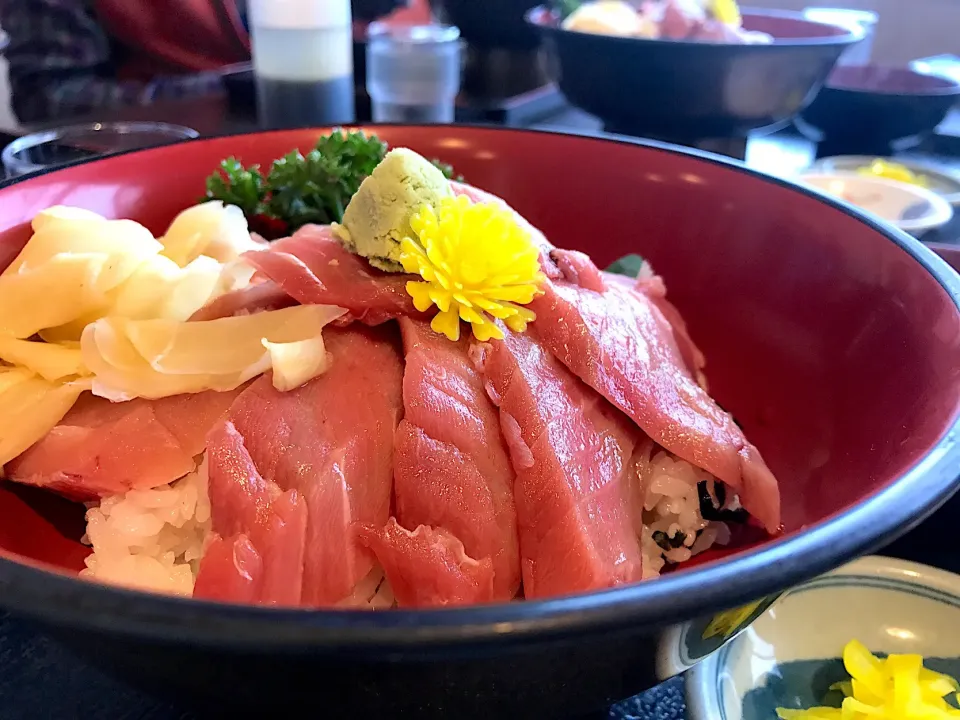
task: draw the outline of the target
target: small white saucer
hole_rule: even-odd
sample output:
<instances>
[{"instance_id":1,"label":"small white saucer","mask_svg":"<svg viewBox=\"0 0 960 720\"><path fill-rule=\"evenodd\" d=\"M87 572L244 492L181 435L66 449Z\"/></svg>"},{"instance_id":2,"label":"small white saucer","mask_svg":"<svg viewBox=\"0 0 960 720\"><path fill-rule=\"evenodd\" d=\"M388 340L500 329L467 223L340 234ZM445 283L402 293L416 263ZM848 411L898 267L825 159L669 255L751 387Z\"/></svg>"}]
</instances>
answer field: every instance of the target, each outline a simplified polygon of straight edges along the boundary
<instances>
[{"instance_id":1,"label":"small white saucer","mask_svg":"<svg viewBox=\"0 0 960 720\"><path fill-rule=\"evenodd\" d=\"M876 159L904 167L916 175L922 176L926 181L926 188L939 195L956 208L960 205L960 172L953 172L917 160L896 158L883 158L855 155L846 155L823 158L813 163L805 172L820 174L832 174L859 175L862 168L869 167Z\"/></svg>"},{"instance_id":2,"label":"small white saucer","mask_svg":"<svg viewBox=\"0 0 960 720\"><path fill-rule=\"evenodd\" d=\"M695 666L687 675L686 692L688 720L766 720L776 717L776 707L808 707L821 704L831 683L845 678L840 658L845 643L857 638L873 653L915 653L924 656L928 667L957 677L960 672L960 576L906 561L874 556L859 560L791 590L731 642Z\"/></svg>"},{"instance_id":3,"label":"small white saucer","mask_svg":"<svg viewBox=\"0 0 960 720\"><path fill-rule=\"evenodd\" d=\"M917 235L942 226L951 220L954 212L952 206L938 194L918 186L882 178L842 173L820 173L807 171L800 174L796 180L802 184L852 204L907 232Z\"/></svg>"}]
</instances>

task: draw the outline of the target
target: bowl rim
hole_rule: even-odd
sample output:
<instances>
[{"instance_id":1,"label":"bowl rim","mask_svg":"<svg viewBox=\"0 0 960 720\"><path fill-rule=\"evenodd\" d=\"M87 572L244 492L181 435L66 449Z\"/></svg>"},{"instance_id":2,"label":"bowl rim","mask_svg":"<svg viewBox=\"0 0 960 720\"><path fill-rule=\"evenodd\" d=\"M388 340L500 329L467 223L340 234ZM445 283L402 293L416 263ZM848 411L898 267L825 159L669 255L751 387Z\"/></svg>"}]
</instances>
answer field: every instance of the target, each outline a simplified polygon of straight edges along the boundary
<instances>
[{"instance_id":1,"label":"bowl rim","mask_svg":"<svg viewBox=\"0 0 960 720\"><path fill-rule=\"evenodd\" d=\"M5 167L9 168L15 165L22 165L40 169L46 167L27 160L18 160L17 155L25 150L47 144L66 141L77 135L130 136L146 135L165 136L174 140L193 139L200 137L200 133L196 130L184 125L158 121L122 121L89 122L75 123L27 132L17 137L0 150L0 159ZM54 165L55 169L66 165ZM117 154L108 152L104 155Z\"/></svg>"},{"instance_id":2,"label":"bowl rim","mask_svg":"<svg viewBox=\"0 0 960 720\"><path fill-rule=\"evenodd\" d=\"M486 647L561 640L624 629L652 632L672 624L771 595L837 567L908 532L947 501L960 487L960 406L927 456L856 505L796 533L775 539L760 547L657 579L586 594L539 600L441 609L385 611L280 608L229 604L149 593L91 582L41 563L0 552L0 605L54 626L65 626L116 636L258 652L402 652L424 657L453 649L472 653ZM568 142L622 145L679 156L722 167L812 198L861 222L915 259L947 293L960 314L960 275L919 241L848 204L711 153L655 141L554 131L458 124L445 127L476 136L510 134ZM262 135L295 134L330 132L331 126L224 134L79 161L0 182L0 191L36 178L92 163L119 163L131 155L162 154L177 146ZM346 129L428 129L424 125L352 124Z\"/></svg>"},{"instance_id":3,"label":"bowl rim","mask_svg":"<svg viewBox=\"0 0 960 720\"><path fill-rule=\"evenodd\" d=\"M927 203L931 212L920 218L908 220L890 221L895 226L907 232L916 232L925 231L940 227L949 222L954 216L953 206L942 196L928 189L889 178L866 176L848 172L817 170L813 171L808 168L796 176L800 182L822 179L826 180L833 179L858 183L865 186L872 185L897 189ZM813 185L814 189L831 196L831 192Z\"/></svg>"},{"instance_id":4,"label":"bowl rim","mask_svg":"<svg viewBox=\"0 0 960 720\"><path fill-rule=\"evenodd\" d=\"M869 555L857 559L845 565L792 588L784 593L784 598L795 590L817 591L820 580L849 576L892 580L898 584L921 587L940 595L946 595L957 601L957 608L960 612L960 575L932 566L882 555ZM719 687L716 678L725 670L720 658L730 656L719 650L702 660L687 673L684 692L689 720L720 720L724 715L720 700L715 691ZM866 592L873 591L873 587L866 585ZM739 639L733 638L729 647ZM777 607L775 602L768 610Z\"/></svg>"},{"instance_id":5,"label":"bowl rim","mask_svg":"<svg viewBox=\"0 0 960 720\"><path fill-rule=\"evenodd\" d=\"M801 21L807 24L840 29L845 32L834 35L819 37L774 39L774 43L760 44L742 44L711 40L670 39L607 35L566 29L560 26L550 26L537 20L542 15L553 15L554 11L546 4L540 4L527 11L524 15L524 19L527 24L542 32L568 36L601 38L624 45L673 46L687 50L694 47L707 48L729 48L731 52L745 49L763 52L764 49L805 47L810 46L849 46L867 37L864 29L855 30L830 23L811 20L804 17L802 12L774 9L742 7L741 12L742 17L757 17L778 18Z\"/></svg>"}]
</instances>

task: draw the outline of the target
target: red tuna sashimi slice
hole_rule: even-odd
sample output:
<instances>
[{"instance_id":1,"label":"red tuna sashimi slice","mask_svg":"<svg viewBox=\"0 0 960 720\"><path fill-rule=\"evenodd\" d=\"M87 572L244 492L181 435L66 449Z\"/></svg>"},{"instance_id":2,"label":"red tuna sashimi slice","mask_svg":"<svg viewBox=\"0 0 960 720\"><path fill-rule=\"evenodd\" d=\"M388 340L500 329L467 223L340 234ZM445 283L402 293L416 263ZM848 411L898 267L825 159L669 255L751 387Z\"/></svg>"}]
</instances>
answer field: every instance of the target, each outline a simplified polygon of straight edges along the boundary
<instances>
[{"instance_id":1,"label":"red tuna sashimi slice","mask_svg":"<svg viewBox=\"0 0 960 720\"><path fill-rule=\"evenodd\" d=\"M675 341L687 368L702 387L706 388L706 381L702 373L706 363L705 356L693 340L682 316L677 308L667 298L667 291L663 278L655 275L634 280L626 276L603 272L602 277L605 282L621 286L633 291L643 292L657 307L671 326ZM583 287L601 292L605 291L605 285L601 287L590 287L565 275L565 279Z\"/></svg>"},{"instance_id":2,"label":"red tuna sashimi slice","mask_svg":"<svg viewBox=\"0 0 960 720\"><path fill-rule=\"evenodd\" d=\"M432 330L427 322L405 318L400 321L406 356L403 390L405 416L396 433L394 484L397 517L402 527L415 528L422 525L447 530L461 542L468 556L475 559L491 558L494 571L494 599L509 600L516 595L521 580L513 489L515 476L501 432L498 412L487 396L482 379L470 361L466 338L455 344Z\"/></svg>"},{"instance_id":3,"label":"red tuna sashimi slice","mask_svg":"<svg viewBox=\"0 0 960 720\"><path fill-rule=\"evenodd\" d=\"M460 605L490 602L494 595L494 570L490 557L485 557L478 561L468 556L461 541L444 528L418 527L414 532L408 531L391 518L383 528L366 525L360 526L359 535L362 542L373 549L381 563L400 607L423 607Z\"/></svg>"},{"instance_id":4,"label":"red tuna sashimi slice","mask_svg":"<svg viewBox=\"0 0 960 720\"><path fill-rule=\"evenodd\" d=\"M373 568L373 555L358 542L353 525L359 522L383 527L390 515L394 436L402 411L402 361L396 330L389 326L373 329L355 325L346 328L325 330L324 339L332 360L328 371L296 390L281 393L274 388L269 375L259 379L232 405L229 416L245 440L246 447L262 476L285 490L297 489L308 507L308 522L302 603L312 606L331 606L349 595L355 586Z\"/></svg>"},{"instance_id":5,"label":"red tuna sashimi slice","mask_svg":"<svg viewBox=\"0 0 960 720\"><path fill-rule=\"evenodd\" d=\"M236 603L257 603L260 598L260 589L262 578L262 562L258 552L247 536L242 534L230 539L224 539L219 536L211 536L201 561L193 595L196 598Z\"/></svg>"},{"instance_id":6,"label":"red tuna sashimi slice","mask_svg":"<svg viewBox=\"0 0 960 720\"><path fill-rule=\"evenodd\" d=\"M606 285L604 279L604 275L587 255L581 252L562 249L557 249L551 252L550 257L556 264L563 279L581 287L601 292L605 291ZM627 279L622 276L610 274L606 274L608 278Z\"/></svg>"},{"instance_id":7,"label":"red tuna sashimi slice","mask_svg":"<svg viewBox=\"0 0 960 720\"><path fill-rule=\"evenodd\" d=\"M502 425L517 474L515 489L525 598L538 598L601 589L642 579L642 562L629 493L632 452L642 436L631 421L581 381L531 337L507 332L504 340L482 347L480 363L492 397L499 402Z\"/></svg>"},{"instance_id":8,"label":"red tuna sashimi slice","mask_svg":"<svg viewBox=\"0 0 960 720\"><path fill-rule=\"evenodd\" d=\"M703 376L702 371L706 364L706 357L694 342L690 334L685 321L677 308L668 300L665 283L661 277L654 276L638 281L635 289L645 294L661 312L670 325L673 331L673 336L687 368L702 387L706 388L706 382Z\"/></svg>"},{"instance_id":9,"label":"red tuna sashimi slice","mask_svg":"<svg viewBox=\"0 0 960 720\"><path fill-rule=\"evenodd\" d=\"M345 250L327 226L308 225L298 230L293 236L275 242L269 250L244 253L244 259L302 304L324 304L346 308L355 319L369 325L375 325L399 316L418 315L410 296L406 291L406 283L412 276L384 273L374 268L364 259Z\"/></svg>"},{"instance_id":10,"label":"red tuna sashimi slice","mask_svg":"<svg viewBox=\"0 0 960 720\"><path fill-rule=\"evenodd\" d=\"M301 228L290 237L276 241L267 250L244 253L244 259L301 304L325 304L345 308L353 318L369 325L376 325L401 316L421 317L406 290L406 284L413 276L395 273L385 273L374 268L364 259L345 250L329 226L308 225ZM547 256L552 247L540 232L515 212L517 218L529 231L542 250L542 264L548 277L559 277L559 272ZM503 200L481 190L458 183L451 183L454 192L468 196L475 202L494 202L510 208ZM230 309L238 300L235 296L216 301L217 307L213 310L202 309L200 317Z\"/></svg>"},{"instance_id":11,"label":"red tuna sashimi slice","mask_svg":"<svg viewBox=\"0 0 960 720\"><path fill-rule=\"evenodd\" d=\"M529 306L538 314L532 332L574 373L633 419L654 441L681 458L713 474L738 492L744 508L774 534L780 527L780 501L778 485L756 448L750 444L733 421L690 376L675 342L671 325L649 296L611 283L603 294L563 282L547 283L544 293Z\"/></svg>"},{"instance_id":12,"label":"red tuna sashimi slice","mask_svg":"<svg viewBox=\"0 0 960 720\"><path fill-rule=\"evenodd\" d=\"M62 421L43 438L6 466L9 477L19 482L42 486L79 500L89 500L125 492L131 489L150 489L173 481L196 469L195 456L203 451L207 432L222 417L241 391L209 392L177 396L156 400L135 399L117 404L85 392Z\"/></svg>"},{"instance_id":13,"label":"red tuna sashimi slice","mask_svg":"<svg viewBox=\"0 0 960 720\"><path fill-rule=\"evenodd\" d=\"M299 605L301 601L307 518L306 504L296 490L282 491L275 483L265 480L257 470L246 448L244 439L231 422L223 422L212 428L207 441L208 483L213 531L233 545L233 555L245 548L236 545L245 536L261 561L258 577L247 583L241 582L243 574L238 571L240 578L233 578L231 586L243 591L251 584L256 586L256 601L267 604ZM200 567L202 573L208 557L214 568L208 572L220 575L223 571L217 567L223 562L224 548L216 547L214 555L205 554ZM244 551L251 565L255 565L248 552Z\"/></svg>"},{"instance_id":14,"label":"red tuna sashimi slice","mask_svg":"<svg viewBox=\"0 0 960 720\"><path fill-rule=\"evenodd\" d=\"M298 303L277 284L269 280L232 291L220 296L199 310L190 317L190 321L202 321L251 314L259 312L282 309Z\"/></svg>"}]
</instances>

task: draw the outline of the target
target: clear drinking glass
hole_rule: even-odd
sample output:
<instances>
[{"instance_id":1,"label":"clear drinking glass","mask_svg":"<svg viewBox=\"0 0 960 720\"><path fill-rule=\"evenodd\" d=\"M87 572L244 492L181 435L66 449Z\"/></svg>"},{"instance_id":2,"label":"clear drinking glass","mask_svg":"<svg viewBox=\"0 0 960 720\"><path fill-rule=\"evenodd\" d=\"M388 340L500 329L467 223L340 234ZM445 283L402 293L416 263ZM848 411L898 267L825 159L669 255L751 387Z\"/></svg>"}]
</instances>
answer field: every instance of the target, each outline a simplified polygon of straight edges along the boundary
<instances>
[{"instance_id":1,"label":"clear drinking glass","mask_svg":"<svg viewBox=\"0 0 960 720\"><path fill-rule=\"evenodd\" d=\"M373 121L378 122L421 123L448 123L454 120L455 101L460 85L460 33L457 27L446 25L393 25L375 22L369 29L367 45L367 90L371 99Z\"/></svg>"},{"instance_id":2,"label":"clear drinking glass","mask_svg":"<svg viewBox=\"0 0 960 720\"><path fill-rule=\"evenodd\" d=\"M146 148L198 137L199 133L193 129L178 125L155 122L110 122L66 126L29 134L14 140L2 150L2 163L9 175L18 175L51 168L87 158Z\"/></svg>"}]
</instances>

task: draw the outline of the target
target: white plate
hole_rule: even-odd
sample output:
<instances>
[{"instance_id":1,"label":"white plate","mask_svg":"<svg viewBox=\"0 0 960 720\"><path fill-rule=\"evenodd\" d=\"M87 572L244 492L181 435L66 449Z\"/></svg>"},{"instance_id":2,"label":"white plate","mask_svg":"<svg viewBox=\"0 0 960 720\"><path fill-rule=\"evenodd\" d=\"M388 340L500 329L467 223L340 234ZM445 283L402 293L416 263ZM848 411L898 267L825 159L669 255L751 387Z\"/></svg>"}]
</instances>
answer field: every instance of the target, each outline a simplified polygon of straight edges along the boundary
<instances>
[{"instance_id":1,"label":"white plate","mask_svg":"<svg viewBox=\"0 0 960 720\"><path fill-rule=\"evenodd\" d=\"M953 218L953 208L945 199L933 192L918 186L887 179L852 174L803 172L798 177L799 182L829 195L839 198L888 222L907 232L918 234L942 226Z\"/></svg>"},{"instance_id":2,"label":"white plate","mask_svg":"<svg viewBox=\"0 0 960 720\"><path fill-rule=\"evenodd\" d=\"M941 196L953 206L960 206L960 172L954 173L947 169L933 166L921 161L896 158L880 158L869 156L846 155L824 158L813 163L805 172L820 174L842 174L860 175L859 171L879 159L886 162L899 165L918 175L922 175L927 181L927 188Z\"/></svg>"}]
</instances>

